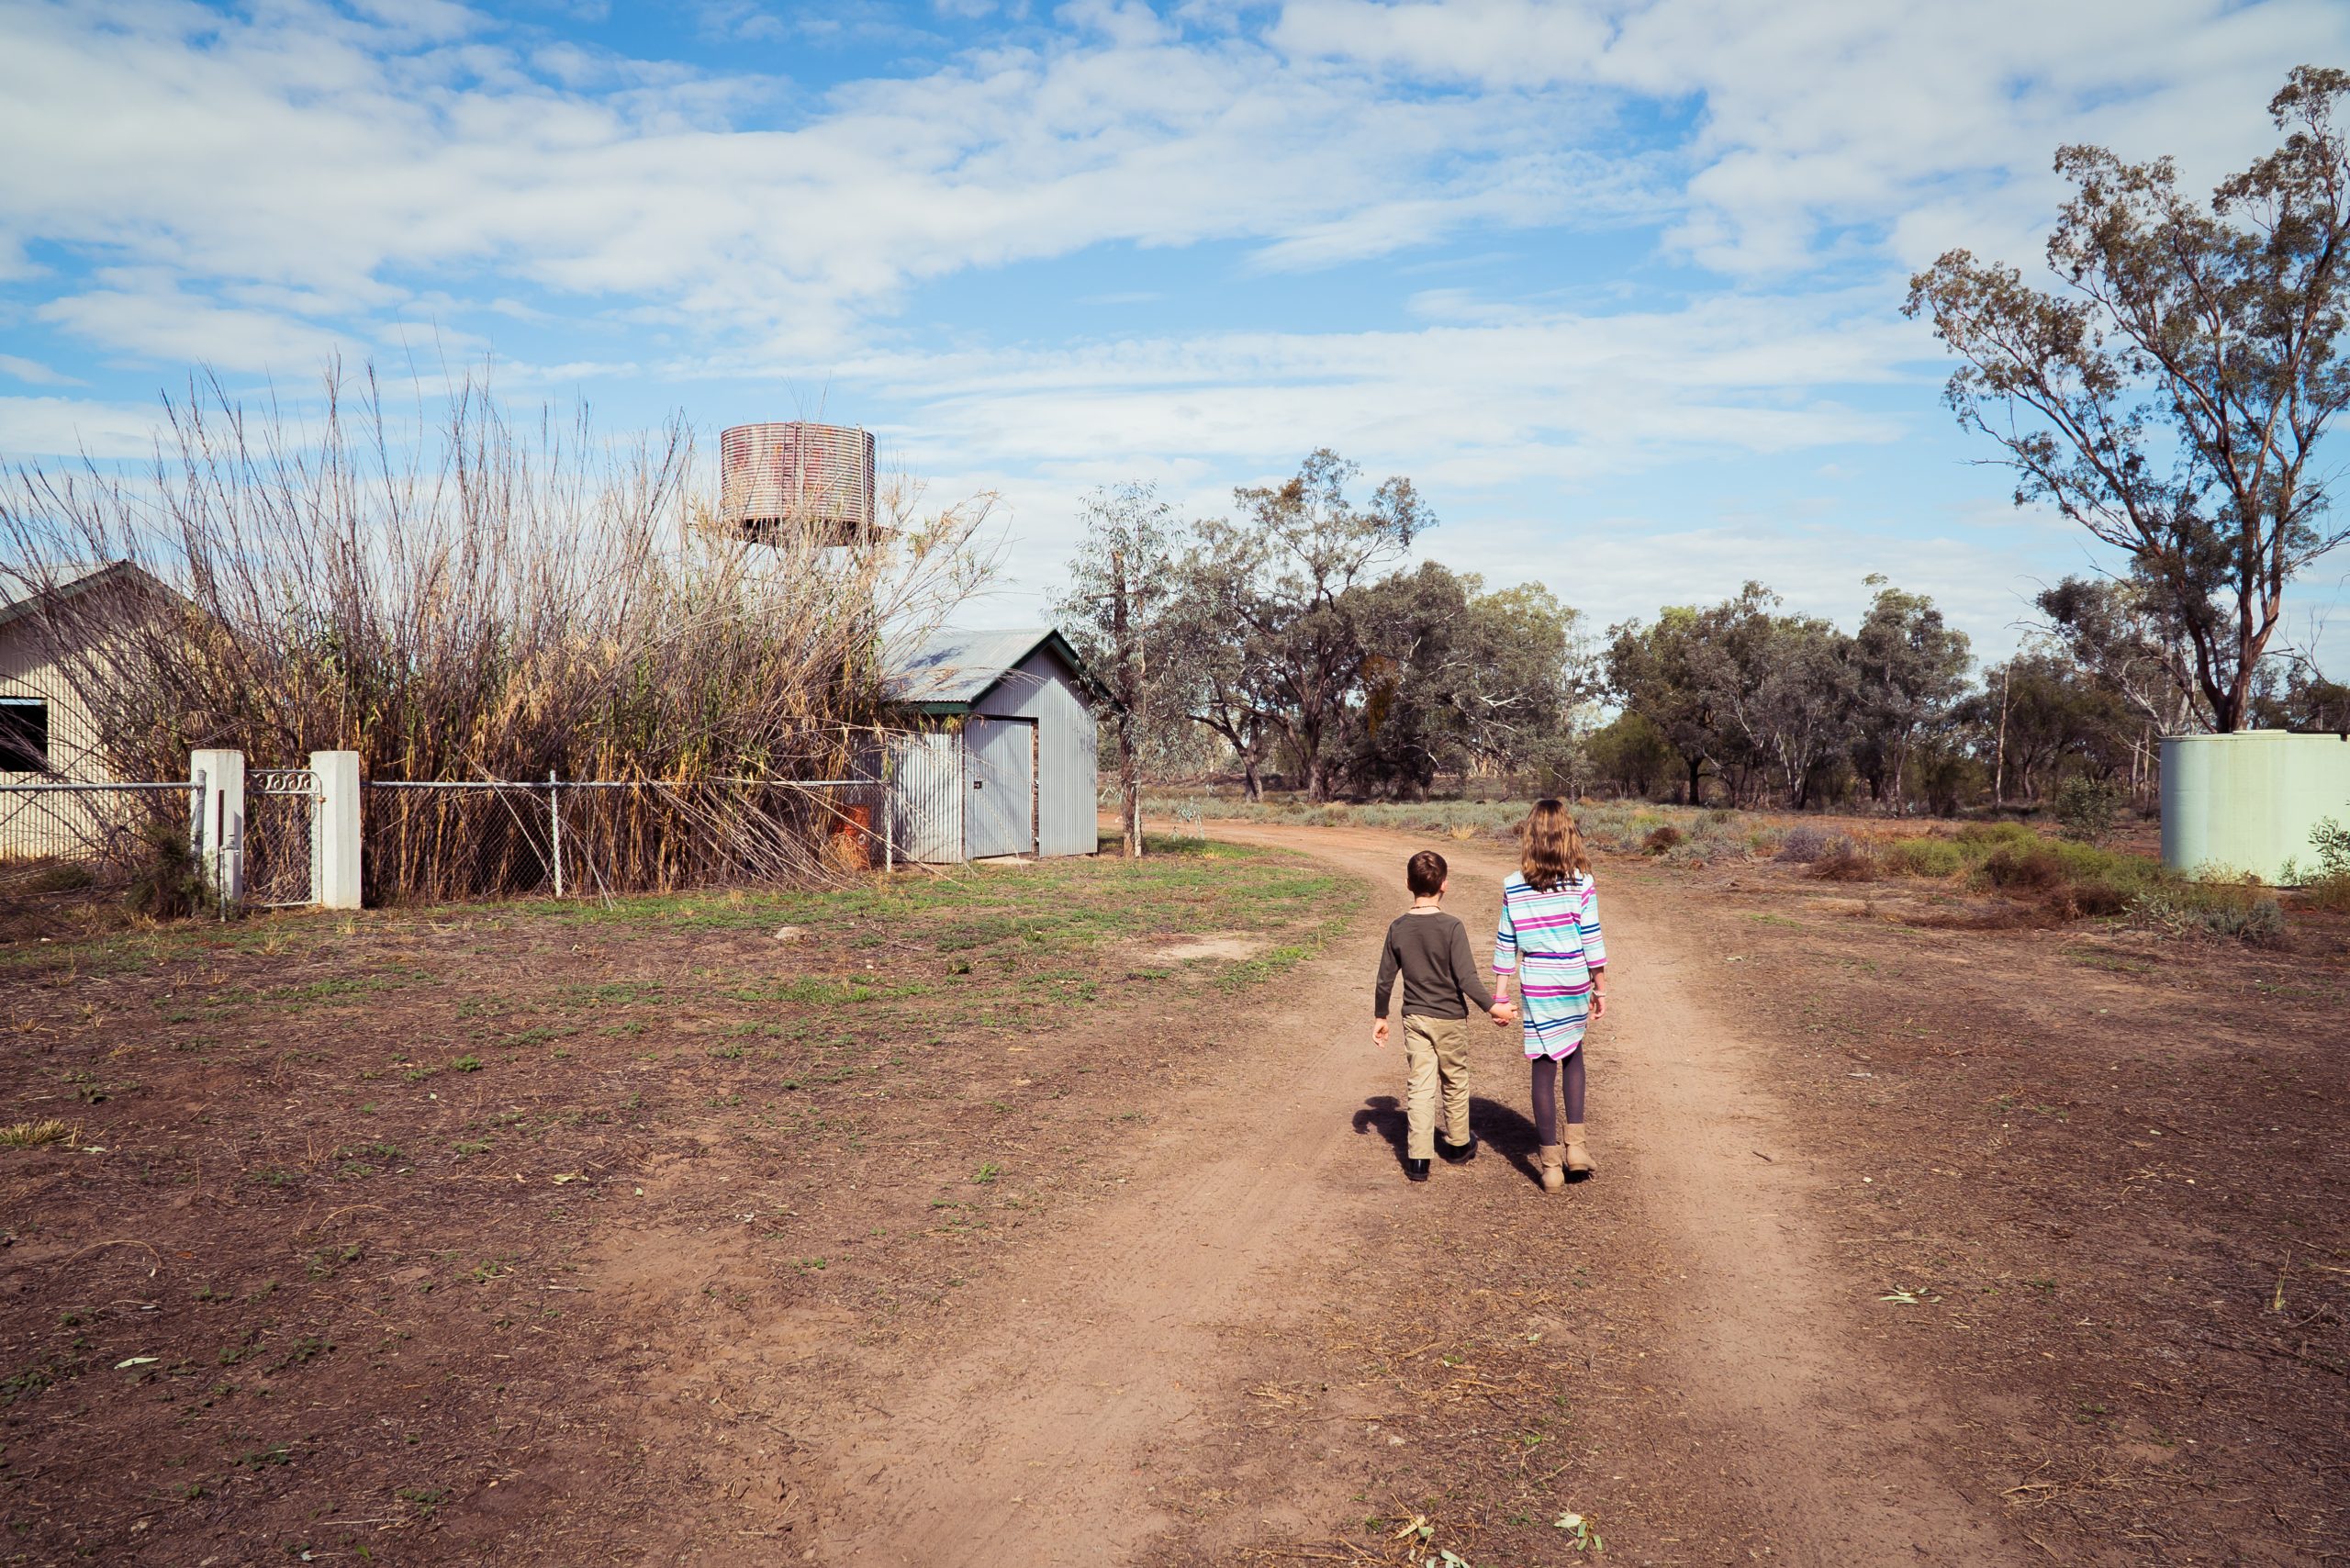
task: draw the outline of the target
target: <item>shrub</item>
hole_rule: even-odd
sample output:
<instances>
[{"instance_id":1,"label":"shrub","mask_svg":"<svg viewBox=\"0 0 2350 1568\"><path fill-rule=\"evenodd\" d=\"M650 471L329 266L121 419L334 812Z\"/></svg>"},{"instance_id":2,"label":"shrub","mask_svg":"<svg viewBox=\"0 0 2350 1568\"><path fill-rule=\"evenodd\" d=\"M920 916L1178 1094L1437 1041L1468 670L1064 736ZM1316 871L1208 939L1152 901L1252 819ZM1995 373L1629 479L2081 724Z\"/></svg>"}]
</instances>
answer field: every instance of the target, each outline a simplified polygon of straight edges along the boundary
<instances>
[{"instance_id":1,"label":"shrub","mask_svg":"<svg viewBox=\"0 0 2350 1568\"><path fill-rule=\"evenodd\" d=\"M32 876L25 885L28 890L37 893L59 893L83 890L95 885L96 877L85 865L66 863L46 868Z\"/></svg>"},{"instance_id":2,"label":"shrub","mask_svg":"<svg viewBox=\"0 0 2350 1568\"><path fill-rule=\"evenodd\" d=\"M2321 879L2350 879L2350 830L2333 818L2329 817L2320 821L2311 830L2311 840L2318 857Z\"/></svg>"},{"instance_id":3,"label":"shrub","mask_svg":"<svg viewBox=\"0 0 2350 1568\"><path fill-rule=\"evenodd\" d=\"M2303 898L2311 907L2335 913L2350 913L2350 872L2319 876L2308 882L2303 889Z\"/></svg>"},{"instance_id":4,"label":"shrub","mask_svg":"<svg viewBox=\"0 0 2350 1568\"><path fill-rule=\"evenodd\" d=\"M2065 836L2085 843L2096 843L2110 834L2121 805L2121 790L2110 781L2078 774L2065 778L2054 798L2053 812Z\"/></svg>"},{"instance_id":5,"label":"shrub","mask_svg":"<svg viewBox=\"0 0 2350 1568\"><path fill-rule=\"evenodd\" d=\"M1840 849L1852 850L1852 840L1840 834L1831 834L1809 825L1799 825L1789 830L1782 839L1776 857L1779 860L1798 864L1814 864Z\"/></svg>"},{"instance_id":6,"label":"shrub","mask_svg":"<svg viewBox=\"0 0 2350 1568\"><path fill-rule=\"evenodd\" d=\"M1815 860L1811 866L1811 875L1825 880L1851 882L1874 880L1880 873L1877 862L1848 839L1840 836L1833 847Z\"/></svg>"},{"instance_id":7,"label":"shrub","mask_svg":"<svg viewBox=\"0 0 2350 1568\"><path fill-rule=\"evenodd\" d=\"M2121 914L2129 905L2132 896L2129 891L2110 881L2097 877L2075 882L2070 889L2070 898L2076 911L2082 916L2102 917Z\"/></svg>"},{"instance_id":8,"label":"shrub","mask_svg":"<svg viewBox=\"0 0 2350 1568\"><path fill-rule=\"evenodd\" d=\"M170 823L153 821L140 830L140 853L127 893L127 902L135 913L158 920L185 918L201 908L207 895L186 828Z\"/></svg>"},{"instance_id":9,"label":"shrub","mask_svg":"<svg viewBox=\"0 0 2350 1568\"><path fill-rule=\"evenodd\" d=\"M2263 945L2278 941L2286 931L2280 903L2247 884L2177 882L2144 888L2131 900L2127 910L2133 922L2169 935L2208 935Z\"/></svg>"},{"instance_id":10,"label":"shrub","mask_svg":"<svg viewBox=\"0 0 2350 1568\"><path fill-rule=\"evenodd\" d=\"M1923 878L1943 878L1953 876L1968 868L1968 857L1959 846L1948 840L1934 838L1919 838L1896 841L1880 851L1881 864L1892 874Z\"/></svg>"},{"instance_id":11,"label":"shrub","mask_svg":"<svg viewBox=\"0 0 2350 1568\"><path fill-rule=\"evenodd\" d=\"M1646 835L1641 844L1641 853L1651 856L1663 856L1683 843L1685 835L1677 828L1669 823L1656 828Z\"/></svg>"},{"instance_id":12,"label":"shrub","mask_svg":"<svg viewBox=\"0 0 2350 1568\"><path fill-rule=\"evenodd\" d=\"M2008 891L2044 892L2061 886L2068 879L2064 861L2052 846L2037 841L2002 845L1984 861L1983 872L1990 886Z\"/></svg>"},{"instance_id":13,"label":"shrub","mask_svg":"<svg viewBox=\"0 0 2350 1568\"><path fill-rule=\"evenodd\" d=\"M2021 823L2001 821L1968 823L1960 827L1955 835L1957 842L1967 846L1985 846L1986 850L2004 845L2037 843L2038 835Z\"/></svg>"}]
</instances>

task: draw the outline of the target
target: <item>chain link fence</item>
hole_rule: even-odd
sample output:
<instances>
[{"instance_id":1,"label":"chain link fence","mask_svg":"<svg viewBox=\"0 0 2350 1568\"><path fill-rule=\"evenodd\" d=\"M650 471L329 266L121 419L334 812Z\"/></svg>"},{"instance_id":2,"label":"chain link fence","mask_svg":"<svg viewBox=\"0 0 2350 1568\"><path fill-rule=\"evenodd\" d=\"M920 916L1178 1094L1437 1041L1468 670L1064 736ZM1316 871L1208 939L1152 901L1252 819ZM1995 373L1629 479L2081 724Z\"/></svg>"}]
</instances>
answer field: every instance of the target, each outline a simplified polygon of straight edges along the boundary
<instances>
[{"instance_id":1,"label":"chain link fence","mask_svg":"<svg viewBox=\"0 0 2350 1568\"><path fill-rule=\"evenodd\" d=\"M366 902L375 904L536 896L600 895L823 879L883 864L895 857L881 783L872 779L804 780L738 779L687 783L553 779L546 781L368 782L363 789L364 867Z\"/></svg>"},{"instance_id":2,"label":"chain link fence","mask_svg":"<svg viewBox=\"0 0 2350 1568\"><path fill-rule=\"evenodd\" d=\"M165 835L188 832L199 784L183 780L126 783L42 782L0 785L0 892L15 894L72 890L88 886L126 882L160 853Z\"/></svg>"}]
</instances>

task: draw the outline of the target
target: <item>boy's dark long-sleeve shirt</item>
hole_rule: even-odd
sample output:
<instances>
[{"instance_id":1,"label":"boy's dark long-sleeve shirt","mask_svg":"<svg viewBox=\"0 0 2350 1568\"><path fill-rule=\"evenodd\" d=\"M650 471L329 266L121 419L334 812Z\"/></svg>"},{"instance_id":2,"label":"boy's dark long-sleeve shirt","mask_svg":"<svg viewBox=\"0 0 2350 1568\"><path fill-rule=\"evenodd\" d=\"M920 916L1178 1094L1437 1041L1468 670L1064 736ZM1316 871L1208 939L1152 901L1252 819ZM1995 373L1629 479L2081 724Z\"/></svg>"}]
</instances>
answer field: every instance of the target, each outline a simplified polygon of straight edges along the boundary
<instances>
[{"instance_id":1,"label":"boy's dark long-sleeve shirt","mask_svg":"<svg viewBox=\"0 0 2350 1568\"><path fill-rule=\"evenodd\" d=\"M1480 1011L1491 1011L1494 1000L1480 980L1465 928L1460 919L1441 913L1409 913L1397 917L1389 929L1376 987L1375 1015L1387 1018L1393 983L1400 973L1403 982L1403 1014L1447 1020L1467 1017L1466 1001L1474 1002Z\"/></svg>"}]
</instances>

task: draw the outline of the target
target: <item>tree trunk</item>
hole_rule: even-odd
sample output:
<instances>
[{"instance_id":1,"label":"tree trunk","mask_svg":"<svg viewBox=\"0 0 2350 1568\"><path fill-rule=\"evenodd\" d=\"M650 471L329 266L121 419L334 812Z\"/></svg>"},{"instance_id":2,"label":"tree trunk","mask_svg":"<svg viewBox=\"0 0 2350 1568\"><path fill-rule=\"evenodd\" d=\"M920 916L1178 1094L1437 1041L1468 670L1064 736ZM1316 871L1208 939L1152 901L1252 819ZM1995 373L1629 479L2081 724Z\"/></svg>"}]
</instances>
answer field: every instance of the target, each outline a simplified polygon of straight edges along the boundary
<instances>
[{"instance_id":1,"label":"tree trunk","mask_svg":"<svg viewBox=\"0 0 2350 1568\"><path fill-rule=\"evenodd\" d=\"M1261 802L1262 788L1259 775L1258 761L1253 751L1243 752L1242 758L1244 768L1244 797L1250 803Z\"/></svg>"},{"instance_id":2,"label":"tree trunk","mask_svg":"<svg viewBox=\"0 0 2350 1568\"><path fill-rule=\"evenodd\" d=\"M1690 759L1688 766L1688 803L1693 807L1702 805L1702 778L1703 757Z\"/></svg>"},{"instance_id":3,"label":"tree trunk","mask_svg":"<svg viewBox=\"0 0 2350 1568\"><path fill-rule=\"evenodd\" d=\"M2003 671L2002 688L1997 744L1995 753L1994 801L1995 809L2005 805L2005 772L2006 752L2005 748L2012 660Z\"/></svg>"},{"instance_id":4,"label":"tree trunk","mask_svg":"<svg viewBox=\"0 0 2350 1568\"><path fill-rule=\"evenodd\" d=\"M1139 859L1144 856L1141 821L1139 765L1131 727L1121 724L1120 781L1122 793L1122 833L1125 858Z\"/></svg>"}]
</instances>

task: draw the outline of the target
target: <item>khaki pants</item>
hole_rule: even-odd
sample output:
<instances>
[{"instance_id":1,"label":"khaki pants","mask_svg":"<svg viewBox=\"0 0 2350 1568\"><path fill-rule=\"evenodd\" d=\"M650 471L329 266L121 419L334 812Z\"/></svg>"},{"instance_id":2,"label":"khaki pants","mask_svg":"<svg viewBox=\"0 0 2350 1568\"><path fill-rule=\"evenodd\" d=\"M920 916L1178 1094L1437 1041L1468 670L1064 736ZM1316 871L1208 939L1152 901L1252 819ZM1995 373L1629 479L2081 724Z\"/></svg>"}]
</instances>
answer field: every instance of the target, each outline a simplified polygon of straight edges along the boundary
<instances>
[{"instance_id":1,"label":"khaki pants","mask_svg":"<svg viewBox=\"0 0 2350 1568\"><path fill-rule=\"evenodd\" d=\"M1447 1140L1456 1148L1466 1144L1471 1137L1468 1037L1467 1020L1405 1015L1402 1021L1407 1069L1406 1103L1408 1118L1407 1158L1423 1160L1434 1157L1436 1123L1440 1081L1444 1128Z\"/></svg>"}]
</instances>

